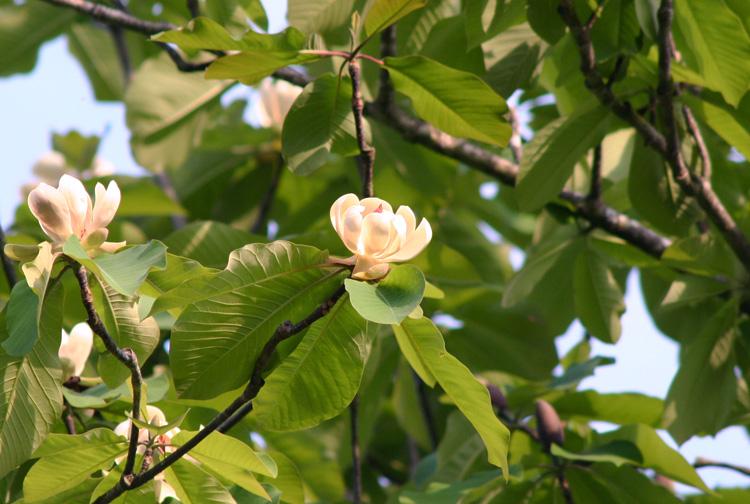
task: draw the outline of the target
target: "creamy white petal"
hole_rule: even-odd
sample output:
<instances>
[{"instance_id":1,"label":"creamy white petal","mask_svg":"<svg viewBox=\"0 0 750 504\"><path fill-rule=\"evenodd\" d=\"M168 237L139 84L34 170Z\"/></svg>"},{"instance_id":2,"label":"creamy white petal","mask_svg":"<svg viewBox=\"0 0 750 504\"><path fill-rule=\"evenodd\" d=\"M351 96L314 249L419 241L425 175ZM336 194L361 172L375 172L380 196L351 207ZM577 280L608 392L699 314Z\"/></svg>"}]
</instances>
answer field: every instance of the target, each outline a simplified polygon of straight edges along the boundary
<instances>
[{"instance_id":1,"label":"creamy white petal","mask_svg":"<svg viewBox=\"0 0 750 504\"><path fill-rule=\"evenodd\" d=\"M391 237L393 214L377 213L371 213L363 218L362 229L359 239L358 248L361 254L368 255L373 255L382 252L387 246Z\"/></svg>"},{"instance_id":2,"label":"creamy white petal","mask_svg":"<svg viewBox=\"0 0 750 504\"><path fill-rule=\"evenodd\" d=\"M416 218L414 213L410 207L406 206L400 206L397 210L396 215L400 216L404 219L406 226L406 233L407 235L413 232L416 228Z\"/></svg>"},{"instance_id":3,"label":"creamy white petal","mask_svg":"<svg viewBox=\"0 0 750 504\"><path fill-rule=\"evenodd\" d=\"M346 247L353 253L359 253L358 248L358 244L361 232L362 222L363 221L362 212L363 208L359 205L356 205L349 208L344 215L342 229L339 234Z\"/></svg>"},{"instance_id":4,"label":"creamy white petal","mask_svg":"<svg viewBox=\"0 0 750 504\"><path fill-rule=\"evenodd\" d=\"M56 242L63 242L72 234L72 230L70 220L70 215L65 197L56 189L44 183L42 183L29 193L28 204L32 214L36 217L45 233Z\"/></svg>"},{"instance_id":5,"label":"creamy white petal","mask_svg":"<svg viewBox=\"0 0 750 504\"><path fill-rule=\"evenodd\" d=\"M78 377L83 371L91 351L93 343L93 333L88 324L84 322L74 325L69 335L63 331L61 344L58 353L59 358L67 358L73 365L74 369L73 374Z\"/></svg>"},{"instance_id":6,"label":"creamy white petal","mask_svg":"<svg viewBox=\"0 0 750 504\"><path fill-rule=\"evenodd\" d=\"M72 176L65 174L60 178L58 186L58 191L62 193L66 200L70 216L70 220L72 231L77 237L82 238L86 229L87 219L91 219L92 205L91 199L81 181Z\"/></svg>"},{"instance_id":7,"label":"creamy white petal","mask_svg":"<svg viewBox=\"0 0 750 504\"><path fill-rule=\"evenodd\" d=\"M94 229L105 227L111 222L119 206L121 198L121 194L118 185L114 180L110 181L105 192L103 184L97 183L95 190L95 199L93 211L92 231Z\"/></svg>"},{"instance_id":8,"label":"creamy white petal","mask_svg":"<svg viewBox=\"0 0 750 504\"><path fill-rule=\"evenodd\" d=\"M341 235L344 215L349 208L359 203L359 199L354 193L349 193L338 198L331 207L330 216L332 225L338 234Z\"/></svg>"},{"instance_id":9,"label":"creamy white petal","mask_svg":"<svg viewBox=\"0 0 750 504\"><path fill-rule=\"evenodd\" d=\"M392 213L392 208L390 204L386 201L379 198L373 197L361 199L359 203L364 207L364 214L365 216L380 209L379 211Z\"/></svg>"},{"instance_id":10,"label":"creamy white petal","mask_svg":"<svg viewBox=\"0 0 750 504\"><path fill-rule=\"evenodd\" d=\"M389 264L381 262L371 257L363 256L358 256L356 264L352 274L352 278L363 280L376 280L386 275L390 269Z\"/></svg>"},{"instance_id":11,"label":"creamy white petal","mask_svg":"<svg viewBox=\"0 0 750 504\"><path fill-rule=\"evenodd\" d=\"M391 219L390 234L388 244L379 252L374 255L380 259L388 257L400 249L406 238L406 224L402 216L398 215L393 215Z\"/></svg>"},{"instance_id":12,"label":"creamy white petal","mask_svg":"<svg viewBox=\"0 0 750 504\"><path fill-rule=\"evenodd\" d=\"M126 241L118 242L108 242L104 241L99 247L100 250L106 253L113 253L117 251L126 245Z\"/></svg>"},{"instance_id":13,"label":"creamy white petal","mask_svg":"<svg viewBox=\"0 0 750 504\"><path fill-rule=\"evenodd\" d=\"M407 241L403 245L399 251L398 251L386 259L390 262L397 262L410 260L421 252L431 240L432 236L431 226L427 220L423 218L416 230L407 237Z\"/></svg>"}]
</instances>

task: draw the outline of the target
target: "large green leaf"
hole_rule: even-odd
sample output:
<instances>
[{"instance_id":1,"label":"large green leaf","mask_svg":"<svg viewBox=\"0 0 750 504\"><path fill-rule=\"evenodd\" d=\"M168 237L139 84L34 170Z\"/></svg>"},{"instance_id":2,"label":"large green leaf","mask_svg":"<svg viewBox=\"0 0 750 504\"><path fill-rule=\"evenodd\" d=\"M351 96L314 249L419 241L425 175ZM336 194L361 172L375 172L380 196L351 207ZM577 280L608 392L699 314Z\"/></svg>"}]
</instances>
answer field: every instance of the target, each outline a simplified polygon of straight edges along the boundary
<instances>
[{"instance_id":1,"label":"large green leaf","mask_svg":"<svg viewBox=\"0 0 750 504\"><path fill-rule=\"evenodd\" d=\"M288 5L288 19L290 24L306 33L324 33L339 27L348 22L349 22L354 4L354 0L289 0Z\"/></svg>"},{"instance_id":2,"label":"large green leaf","mask_svg":"<svg viewBox=\"0 0 750 504\"><path fill-rule=\"evenodd\" d=\"M494 41L495 36L515 25L525 21L526 2L522 0L512 0L499 2L488 0L477 0L462 3L462 16L468 43L470 48L476 47L486 41Z\"/></svg>"},{"instance_id":3,"label":"large green leaf","mask_svg":"<svg viewBox=\"0 0 750 504\"><path fill-rule=\"evenodd\" d=\"M38 338L29 352L22 357L14 357L7 354L4 350L0 350L0 370L2 370L2 387L0 398L0 477L4 476L12 469L29 458L34 450L43 442L52 425L60 415L62 407L62 374L57 354L62 326L63 289L59 284L49 290L45 296L38 325ZM5 312L0 312L0 339L5 340L7 336Z\"/></svg>"},{"instance_id":4,"label":"large green leaf","mask_svg":"<svg viewBox=\"0 0 750 504\"><path fill-rule=\"evenodd\" d=\"M627 504L678 504L682 501L666 488L654 482L646 476L626 466L616 468L603 464L596 464L591 467L581 467L575 466L568 468L565 472L574 501L580 504L596 503Z\"/></svg>"},{"instance_id":5,"label":"large green leaf","mask_svg":"<svg viewBox=\"0 0 750 504\"><path fill-rule=\"evenodd\" d=\"M90 24L81 23L72 25L67 34L68 46L70 51L76 58L84 69L86 73L97 100L112 101L122 99L125 89L125 80L122 67L118 58L113 38L108 29Z\"/></svg>"},{"instance_id":6,"label":"large green leaf","mask_svg":"<svg viewBox=\"0 0 750 504\"><path fill-rule=\"evenodd\" d=\"M280 324L287 320L299 320L306 316L332 292L341 280L341 267L326 264L327 254L312 247L278 241L267 245L255 244L246 246L232 253L227 269L197 287L192 299L200 299L185 309L173 327L170 359L178 392L183 398L208 399L228 390L237 388L248 380L255 359L263 346Z\"/></svg>"},{"instance_id":7,"label":"large green leaf","mask_svg":"<svg viewBox=\"0 0 750 504\"><path fill-rule=\"evenodd\" d=\"M302 429L314 426L337 415L350 404L358 390L369 348L367 333L368 323L356 312L345 295L331 310L329 314L312 325L293 352L271 373L255 401L252 417L264 428L277 431Z\"/></svg>"},{"instance_id":8,"label":"large green leaf","mask_svg":"<svg viewBox=\"0 0 750 504\"><path fill-rule=\"evenodd\" d=\"M393 266L385 278L376 283L372 283L350 279L345 280L346 289L349 294L352 305L362 317L367 320L381 324L398 324L418 307L422 300L425 289L425 277L419 269L411 265Z\"/></svg>"},{"instance_id":9,"label":"large green leaf","mask_svg":"<svg viewBox=\"0 0 750 504\"><path fill-rule=\"evenodd\" d=\"M606 108L600 106L568 117L562 117L550 123L537 133L529 144L525 145L524 154L520 168L516 190L516 198L519 206L523 211L536 210L556 197L572 174L575 166L591 148L595 146L605 135L609 127L612 117Z\"/></svg>"},{"instance_id":10,"label":"large green leaf","mask_svg":"<svg viewBox=\"0 0 750 504\"><path fill-rule=\"evenodd\" d=\"M706 325L703 330L686 343L681 356L680 366L667 395L664 417L665 426L678 443L683 443L695 434L714 434L724 427L736 397L737 379L734 372L736 362L733 347L737 334L737 307L735 301L729 301L721 308Z\"/></svg>"},{"instance_id":11,"label":"large green leaf","mask_svg":"<svg viewBox=\"0 0 750 504\"><path fill-rule=\"evenodd\" d=\"M730 9L725 0L717 0L713 2L698 2L687 0L676 0L674 7L675 24L681 33L682 42L687 46L695 59L695 63L706 81L709 87L721 92L727 102L735 106L747 91L750 84L750 36L743 25L742 19Z\"/></svg>"},{"instance_id":12,"label":"large green leaf","mask_svg":"<svg viewBox=\"0 0 750 504\"><path fill-rule=\"evenodd\" d=\"M37 340L38 334L37 314L39 310L39 299L25 281L14 284L7 307L7 324L8 338L2 342L2 347L8 355L16 357L23 356L31 350Z\"/></svg>"},{"instance_id":13,"label":"large green leaf","mask_svg":"<svg viewBox=\"0 0 750 504\"><path fill-rule=\"evenodd\" d=\"M92 290L96 309L110 336L120 348L129 348L134 351L138 359L139 364L143 365L159 343L160 331L157 323L154 318L150 317L141 321L138 310L135 297L126 296L116 291L108 285L98 280L92 283ZM130 377L129 369L107 351L99 355L97 367L100 376L110 388L114 388Z\"/></svg>"},{"instance_id":14,"label":"large green leaf","mask_svg":"<svg viewBox=\"0 0 750 504\"><path fill-rule=\"evenodd\" d=\"M469 369L446 351L442 335L430 319L423 318L419 320L407 319L393 329L398 336L399 346L403 340L408 340L420 357L422 362L445 392L474 427L484 442L488 452L488 458L491 463L503 469L503 476L508 477L507 455L510 438L509 430L497 419L491 406L487 389L476 380Z\"/></svg>"},{"instance_id":15,"label":"large green leaf","mask_svg":"<svg viewBox=\"0 0 750 504\"><path fill-rule=\"evenodd\" d=\"M357 153L356 132L351 105L351 81L345 77L340 80L333 74L325 74L306 86L303 92L295 101L284 121L282 133L282 152L291 170L303 175L308 174L327 162L330 152L348 155Z\"/></svg>"},{"instance_id":16,"label":"large green leaf","mask_svg":"<svg viewBox=\"0 0 750 504\"><path fill-rule=\"evenodd\" d=\"M620 337L621 329L620 317L625 309L622 291L607 263L606 258L587 246L579 255L576 261L573 286L576 312L581 321L591 335L607 343L616 343Z\"/></svg>"},{"instance_id":17,"label":"large green leaf","mask_svg":"<svg viewBox=\"0 0 750 504\"><path fill-rule=\"evenodd\" d=\"M397 90L410 98L417 114L434 125L450 134L501 146L507 145L512 130L503 116L508 110L503 98L497 94L484 82L473 74L453 69L423 56L387 57L385 63Z\"/></svg>"},{"instance_id":18,"label":"large green leaf","mask_svg":"<svg viewBox=\"0 0 750 504\"><path fill-rule=\"evenodd\" d=\"M115 291L125 296L133 296L152 268L157 270L166 268L166 246L155 239L144 245L138 245L127 248L115 254L100 254L92 260L82 246L78 238L73 235L64 243L63 253L79 262Z\"/></svg>"},{"instance_id":19,"label":"large green leaf","mask_svg":"<svg viewBox=\"0 0 750 504\"><path fill-rule=\"evenodd\" d=\"M684 459L680 453L672 449L662 440L654 429L642 424L632 424L620 428L615 431L609 432L600 437L599 446L616 441L628 441L637 447L642 457L638 462L640 466L652 469L657 473L707 492L708 489L693 467Z\"/></svg>"},{"instance_id":20,"label":"large green leaf","mask_svg":"<svg viewBox=\"0 0 750 504\"><path fill-rule=\"evenodd\" d=\"M428 0L375 0L368 11L365 18L364 26L367 37L371 37L413 11L425 6Z\"/></svg>"},{"instance_id":21,"label":"large green leaf","mask_svg":"<svg viewBox=\"0 0 750 504\"><path fill-rule=\"evenodd\" d=\"M682 101L689 105L691 110L715 132L729 144L734 147L747 158L750 158L750 114L747 107L743 106L738 110L727 105L721 100L712 98L708 93L702 93L701 99L688 95L681 97Z\"/></svg>"},{"instance_id":22,"label":"large green leaf","mask_svg":"<svg viewBox=\"0 0 750 504\"><path fill-rule=\"evenodd\" d=\"M175 491L182 504L235 504L235 500L226 488L214 477L209 474L203 469L184 459L181 459L165 470L165 479Z\"/></svg>"},{"instance_id":23,"label":"large green leaf","mask_svg":"<svg viewBox=\"0 0 750 504\"><path fill-rule=\"evenodd\" d=\"M100 428L78 435L51 434L48 439L34 454L42 458L32 467L24 481L24 497L29 502L40 501L77 486L98 470L108 468L116 458L126 453L128 445L126 440L109 429Z\"/></svg>"},{"instance_id":24,"label":"large green leaf","mask_svg":"<svg viewBox=\"0 0 750 504\"><path fill-rule=\"evenodd\" d=\"M562 417L573 417L588 420L604 421L619 424L642 423L655 428L660 427L661 419L664 406L663 401L657 398L635 393L619 393L605 394L590 390L568 393L551 403Z\"/></svg>"},{"instance_id":25,"label":"large green leaf","mask_svg":"<svg viewBox=\"0 0 750 504\"><path fill-rule=\"evenodd\" d=\"M158 297L177 288L182 284L186 282L197 278L210 276L218 273L218 270L211 268L206 268L197 261L180 256L168 253L166 256L166 267L162 270L150 272L147 278L147 283L154 290L155 297Z\"/></svg>"},{"instance_id":26,"label":"large green leaf","mask_svg":"<svg viewBox=\"0 0 750 504\"><path fill-rule=\"evenodd\" d=\"M43 42L59 35L74 18L75 14L69 10L65 10L39 2L29 2L22 5L4 5L0 7L0 76L7 76L16 73L25 73L31 71L35 65L39 48Z\"/></svg>"},{"instance_id":27,"label":"large green leaf","mask_svg":"<svg viewBox=\"0 0 750 504\"><path fill-rule=\"evenodd\" d=\"M231 252L249 243L256 243L266 241L262 236L254 235L220 222L208 221L193 222L169 235L164 241L171 253L189 258L199 262L204 266L214 268L224 268L227 264L228 259Z\"/></svg>"},{"instance_id":28,"label":"large green leaf","mask_svg":"<svg viewBox=\"0 0 750 504\"><path fill-rule=\"evenodd\" d=\"M292 65L307 63L317 60L319 56L312 54L289 50L275 50L263 48L247 49L238 54L234 54L222 57L210 65L205 74L207 79L234 79L248 85L254 85L264 78L271 75L278 69Z\"/></svg>"},{"instance_id":29,"label":"large green leaf","mask_svg":"<svg viewBox=\"0 0 750 504\"><path fill-rule=\"evenodd\" d=\"M256 495L267 497L267 493L253 475L257 474L272 477L277 476L277 467L273 460L267 455L253 451L248 445L234 438L215 431L190 451L190 455L202 464L203 468L216 476L233 483ZM195 434L194 432L182 431L172 438L172 443L179 446L183 444Z\"/></svg>"}]
</instances>

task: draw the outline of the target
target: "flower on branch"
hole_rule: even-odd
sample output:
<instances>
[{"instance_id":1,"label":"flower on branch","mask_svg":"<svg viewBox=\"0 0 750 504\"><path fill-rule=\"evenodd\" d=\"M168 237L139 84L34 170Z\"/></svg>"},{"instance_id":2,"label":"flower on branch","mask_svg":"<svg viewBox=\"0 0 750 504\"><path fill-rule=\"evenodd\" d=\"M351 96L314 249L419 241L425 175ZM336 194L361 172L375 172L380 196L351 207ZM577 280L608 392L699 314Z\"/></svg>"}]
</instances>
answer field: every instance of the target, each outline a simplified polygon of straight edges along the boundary
<instances>
[{"instance_id":1,"label":"flower on branch","mask_svg":"<svg viewBox=\"0 0 750 504\"><path fill-rule=\"evenodd\" d=\"M28 195L28 204L32 213L37 219L46 235L52 239L54 245L60 246L71 236L76 236L87 250L113 252L124 246L126 242L105 242L108 235L107 225L112 221L120 203L121 195L116 182L112 180L106 189L101 183L97 183L95 190L96 195L94 204L80 180L66 174L60 178L57 189L45 183L40 184Z\"/></svg>"},{"instance_id":2,"label":"flower on branch","mask_svg":"<svg viewBox=\"0 0 750 504\"><path fill-rule=\"evenodd\" d=\"M88 323L84 322L75 325L69 334L63 329L61 343L58 351L58 355L63 365L64 373L64 379L74 376L80 376L84 368L92 349L93 341L93 333Z\"/></svg>"},{"instance_id":3,"label":"flower on branch","mask_svg":"<svg viewBox=\"0 0 750 504\"><path fill-rule=\"evenodd\" d=\"M302 93L302 88L293 85L285 81L265 79L259 88L260 100L256 103L255 111L261 126L265 128L270 128L281 131L285 117L296 99Z\"/></svg>"},{"instance_id":4,"label":"flower on branch","mask_svg":"<svg viewBox=\"0 0 750 504\"><path fill-rule=\"evenodd\" d=\"M425 248L432 238L432 232L429 222L423 218L417 227L414 212L407 206L400 206L394 214L390 203L378 198L370 198L360 199L354 194L349 193L338 198L331 207L330 214L332 225L347 248L355 255L349 260L354 264L353 279L372 280L381 278L389 272L389 263L408 261L417 255Z\"/></svg>"}]
</instances>

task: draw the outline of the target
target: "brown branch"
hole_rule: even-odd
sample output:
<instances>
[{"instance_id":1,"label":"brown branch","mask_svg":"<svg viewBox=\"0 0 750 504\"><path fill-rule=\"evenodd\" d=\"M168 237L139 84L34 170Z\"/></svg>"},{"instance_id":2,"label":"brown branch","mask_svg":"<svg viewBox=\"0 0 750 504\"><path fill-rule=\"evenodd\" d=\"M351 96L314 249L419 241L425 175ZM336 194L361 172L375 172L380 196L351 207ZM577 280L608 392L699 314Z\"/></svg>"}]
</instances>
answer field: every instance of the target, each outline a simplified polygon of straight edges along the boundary
<instances>
[{"instance_id":1,"label":"brown branch","mask_svg":"<svg viewBox=\"0 0 750 504\"><path fill-rule=\"evenodd\" d=\"M742 466L713 460L701 457L698 457L694 463L692 467L699 468L705 468L709 467L726 469L734 471L744 475L750 477L750 467Z\"/></svg>"},{"instance_id":2,"label":"brown branch","mask_svg":"<svg viewBox=\"0 0 750 504\"><path fill-rule=\"evenodd\" d=\"M4 232L0 224L0 258L5 276L10 289L17 283L17 277L15 267L12 260L6 255L4 250L6 242Z\"/></svg>"},{"instance_id":3,"label":"brown branch","mask_svg":"<svg viewBox=\"0 0 750 504\"><path fill-rule=\"evenodd\" d=\"M361 91L361 70L359 62L355 59L349 62L349 72L352 83L352 110L354 118L357 141L360 152L357 158L362 180L362 193L363 197L372 197L374 193L373 183L374 169L375 149L367 144L365 132L364 107L364 102Z\"/></svg>"},{"instance_id":4,"label":"brown branch","mask_svg":"<svg viewBox=\"0 0 750 504\"><path fill-rule=\"evenodd\" d=\"M359 438L359 399L356 395L349 407L350 415L351 447L353 479L352 498L353 504L360 504L362 497L362 473L361 454Z\"/></svg>"},{"instance_id":5,"label":"brown branch","mask_svg":"<svg viewBox=\"0 0 750 504\"><path fill-rule=\"evenodd\" d=\"M75 435L76 433L75 417L71 406L65 398L64 400L64 404L63 421L65 425L67 433L71 435Z\"/></svg>"},{"instance_id":6,"label":"brown branch","mask_svg":"<svg viewBox=\"0 0 750 504\"><path fill-rule=\"evenodd\" d=\"M95 309L93 295L89 283L86 268L79 264L75 269L75 275L79 284L82 302L88 317L87 322L94 333L101 339L109 353L111 354L130 370L133 397L132 406L132 417L136 420L140 419L141 400L143 379L136 354L132 349L128 348L121 349L111 337ZM126 461L121 482L131 479L137 453L139 430L135 422L131 422L130 439Z\"/></svg>"},{"instance_id":7,"label":"brown branch","mask_svg":"<svg viewBox=\"0 0 750 504\"><path fill-rule=\"evenodd\" d=\"M288 321L280 325L264 346L255 362L251 377L243 393L184 444L149 469L136 475L129 481L120 480L116 485L96 499L95 504L106 504L112 501L127 491L141 486L151 480L186 454L214 431L225 432L231 428L252 410L252 402L264 384L262 376L268 366L277 346L286 339L305 330L316 321L325 316L344 294L345 290L342 284L331 297L320 305L303 320L295 324Z\"/></svg>"},{"instance_id":8,"label":"brown branch","mask_svg":"<svg viewBox=\"0 0 750 504\"><path fill-rule=\"evenodd\" d=\"M111 25L108 28L112 37L123 74L124 85L126 86L130 83L132 75L132 67L128 48L126 42L122 27Z\"/></svg>"},{"instance_id":9,"label":"brown branch","mask_svg":"<svg viewBox=\"0 0 750 504\"><path fill-rule=\"evenodd\" d=\"M158 33L174 29L175 25L165 22L157 22L145 20L138 18L114 8L84 0L42 0L48 3L55 5L73 9L109 25L116 25L134 31L148 35L152 35Z\"/></svg>"},{"instance_id":10,"label":"brown branch","mask_svg":"<svg viewBox=\"0 0 750 504\"><path fill-rule=\"evenodd\" d=\"M200 8L198 0L187 0L187 6L191 16L193 18L200 16Z\"/></svg>"},{"instance_id":11,"label":"brown branch","mask_svg":"<svg viewBox=\"0 0 750 504\"><path fill-rule=\"evenodd\" d=\"M682 111L687 127L695 143L702 162L702 177L710 182L712 175L712 165L710 155L696 120L692 112L689 107L683 105Z\"/></svg>"},{"instance_id":12,"label":"brown branch","mask_svg":"<svg viewBox=\"0 0 750 504\"><path fill-rule=\"evenodd\" d=\"M590 200L596 201L600 199L602 188L602 176L601 172L602 164L602 145L600 143L595 146L593 155L591 179L589 193L587 197Z\"/></svg>"}]
</instances>

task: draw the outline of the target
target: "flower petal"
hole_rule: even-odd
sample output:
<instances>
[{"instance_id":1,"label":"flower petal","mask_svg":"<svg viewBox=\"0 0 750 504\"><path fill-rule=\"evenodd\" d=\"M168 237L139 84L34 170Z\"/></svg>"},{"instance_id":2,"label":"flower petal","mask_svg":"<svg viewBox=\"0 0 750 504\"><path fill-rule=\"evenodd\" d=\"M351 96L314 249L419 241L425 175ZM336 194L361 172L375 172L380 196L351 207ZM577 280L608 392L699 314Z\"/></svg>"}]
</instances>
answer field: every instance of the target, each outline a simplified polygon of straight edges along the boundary
<instances>
[{"instance_id":1,"label":"flower petal","mask_svg":"<svg viewBox=\"0 0 750 504\"><path fill-rule=\"evenodd\" d=\"M56 242L63 242L72 234L72 230L70 220L70 215L65 197L56 189L44 183L42 183L29 193L28 204L32 214L36 217L45 233Z\"/></svg>"},{"instance_id":2,"label":"flower petal","mask_svg":"<svg viewBox=\"0 0 750 504\"><path fill-rule=\"evenodd\" d=\"M341 231L339 234L346 247L353 253L358 253L358 245L360 237L363 219L362 214L363 207L356 205L349 208L346 212L343 218L343 222Z\"/></svg>"},{"instance_id":3,"label":"flower petal","mask_svg":"<svg viewBox=\"0 0 750 504\"><path fill-rule=\"evenodd\" d=\"M377 213L371 213L363 218L362 227L359 239L358 248L359 253L365 255L373 255L381 252L386 249L391 237L393 214Z\"/></svg>"},{"instance_id":4,"label":"flower petal","mask_svg":"<svg viewBox=\"0 0 750 504\"><path fill-rule=\"evenodd\" d=\"M83 322L74 326L68 336L63 330L63 336L58 355L61 359L66 358L70 360L74 367L74 375L79 376L84 369L93 345L93 332L87 323Z\"/></svg>"},{"instance_id":5,"label":"flower petal","mask_svg":"<svg viewBox=\"0 0 750 504\"><path fill-rule=\"evenodd\" d=\"M365 208L363 215L366 216L380 208L382 213L393 213L391 205L386 201L379 198L373 197L363 199L358 203Z\"/></svg>"},{"instance_id":6,"label":"flower petal","mask_svg":"<svg viewBox=\"0 0 750 504\"><path fill-rule=\"evenodd\" d=\"M103 184L97 183L95 190L96 194L93 212L92 230L95 229L105 227L111 222L120 204L121 194L118 186L115 181L111 181L105 190Z\"/></svg>"},{"instance_id":7,"label":"flower petal","mask_svg":"<svg viewBox=\"0 0 750 504\"><path fill-rule=\"evenodd\" d=\"M397 262L410 260L421 252L431 240L432 236L431 226L427 220L423 218L416 230L407 237L407 241L402 245L401 249L385 259L390 262Z\"/></svg>"},{"instance_id":8,"label":"flower petal","mask_svg":"<svg viewBox=\"0 0 750 504\"><path fill-rule=\"evenodd\" d=\"M120 249L126 245L126 241L118 242L108 242L104 241L99 247L99 251L100 250L106 253L113 253Z\"/></svg>"},{"instance_id":9,"label":"flower petal","mask_svg":"<svg viewBox=\"0 0 750 504\"><path fill-rule=\"evenodd\" d=\"M375 280L381 278L387 274L389 270L389 265L369 256L358 256L352 274L352 278L362 280Z\"/></svg>"},{"instance_id":10,"label":"flower petal","mask_svg":"<svg viewBox=\"0 0 750 504\"><path fill-rule=\"evenodd\" d=\"M404 220L406 224L406 234L408 235L412 233L416 228L416 218L414 213L410 207L406 206L400 206L397 210L396 215L401 216Z\"/></svg>"},{"instance_id":11,"label":"flower petal","mask_svg":"<svg viewBox=\"0 0 750 504\"><path fill-rule=\"evenodd\" d=\"M58 185L58 191L62 193L66 200L70 216L71 229L78 238L83 238L87 222L91 215L92 209L92 204L91 199L81 181L72 176L65 174L60 179Z\"/></svg>"},{"instance_id":12,"label":"flower petal","mask_svg":"<svg viewBox=\"0 0 750 504\"><path fill-rule=\"evenodd\" d=\"M339 236L341 236L343 228L342 227L344 216L349 208L359 203L359 199L355 194L349 193L338 198L331 207L330 212L331 223Z\"/></svg>"}]
</instances>

